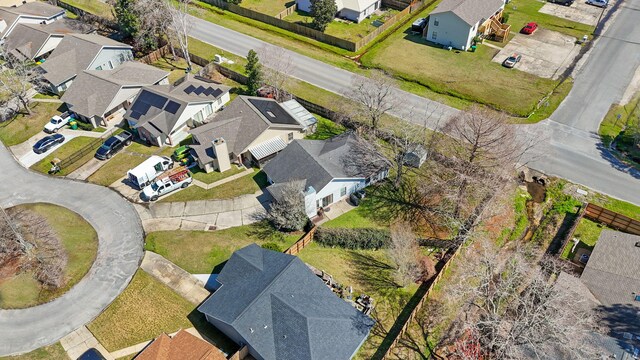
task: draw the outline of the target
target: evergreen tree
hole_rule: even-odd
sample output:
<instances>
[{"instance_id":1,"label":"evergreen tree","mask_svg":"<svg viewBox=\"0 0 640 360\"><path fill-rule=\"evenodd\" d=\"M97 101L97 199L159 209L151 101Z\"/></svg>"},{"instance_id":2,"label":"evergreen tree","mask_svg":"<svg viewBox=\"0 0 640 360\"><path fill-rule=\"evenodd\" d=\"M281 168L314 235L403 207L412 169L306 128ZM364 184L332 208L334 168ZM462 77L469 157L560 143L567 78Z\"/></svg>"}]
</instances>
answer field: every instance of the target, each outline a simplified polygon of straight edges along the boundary
<instances>
[{"instance_id":1,"label":"evergreen tree","mask_svg":"<svg viewBox=\"0 0 640 360\"><path fill-rule=\"evenodd\" d=\"M120 29L127 37L135 37L139 30L139 20L134 10L134 0L116 0L115 9L115 13L117 22Z\"/></svg>"},{"instance_id":2,"label":"evergreen tree","mask_svg":"<svg viewBox=\"0 0 640 360\"><path fill-rule=\"evenodd\" d=\"M320 31L324 32L329 23L333 21L338 10L336 5L335 0L311 0L311 13L313 17L312 26L316 29Z\"/></svg>"},{"instance_id":3,"label":"evergreen tree","mask_svg":"<svg viewBox=\"0 0 640 360\"><path fill-rule=\"evenodd\" d=\"M262 73L262 67L259 61L258 55L253 49L248 52L247 59L247 63L245 67L247 78L247 93L252 96L256 95L257 91L262 85L263 74Z\"/></svg>"}]
</instances>

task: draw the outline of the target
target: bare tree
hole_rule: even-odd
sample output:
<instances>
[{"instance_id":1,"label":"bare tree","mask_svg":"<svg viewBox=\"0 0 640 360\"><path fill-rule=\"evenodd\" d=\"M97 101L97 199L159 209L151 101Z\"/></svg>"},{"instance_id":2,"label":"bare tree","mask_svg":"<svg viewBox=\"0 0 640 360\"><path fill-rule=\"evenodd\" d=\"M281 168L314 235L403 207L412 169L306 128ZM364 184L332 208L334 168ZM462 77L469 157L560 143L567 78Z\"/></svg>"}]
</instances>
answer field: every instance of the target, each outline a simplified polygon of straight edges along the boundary
<instances>
[{"instance_id":1,"label":"bare tree","mask_svg":"<svg viewBox=\"0 0 640 360\"><path fill-rule=\"evenodd\" d=\"M370 77L356 76L352 79L352 89L348 95L358 104L358 112L361 118L366 119L370 122L370 126L377 131L382 115L398 106L398 100L394 92L394 85L392 80L381 72L373 72Z\"/></svg>"},{"instance_id":2,"label":"bare tree","mask_svg":"<svg viewBox=\"0 0 640 360\"><path fill-rule=\"evenodd\" d=\"M276 47L268 45L263 46L257 50L262 66L263 81L265 83L273 88L274 96L275 100L279 102L287 100L288 93L287 90L289 83L291 80L291 74L295 71L296 67L290 54L286 51L284 52L280 49Z\"/></svg>"},{"instance_id":3,"label":"bare tree","mask_svg":"<svg viewBox=\"0 0 640 360\"><path fill-rule=\"evenodd\" d=\"M400 222L393 225L391 229L391 241L387 250L389 257L393 260L396 265L396 281L404 287L417 280L421 276L421 271L419 261L419 248L417 240L411 229L409 224L404 222Z\"/></svg>"},{"instance_id":4,"label":"bare tree","mask_svg":"<svg viewBox=\"0 0 640 360\"><path fill-rule=\"evenodd\" d=\"M41 86L42 80L41 74L36 70L35 65L32 60L21 60L10 54L5 46L0 46L0 59L4 60L7 68L0 73L0 94L6 97L8 102L17 101L28 114L32 113L30 107L30 101L28 93L31 88L37 88Z\"/></svg>"},{"instance_id":5,"label":"bare tree","mask_svg":"<svg viewBox=\"0 0 640 360\"><path fill-rule=\"evenodd\" d=\"M272 191L277 191L276 199L270 206L267 214L267 218L278 230L291 231L295 231L302 230L308 220L305 209L305 202L303 193L304 185L304 181L293 181L288 183L272 185Z\"/></svg>"},{"instance_id":6,"label":"bare tree","mask_svg":"<svg viewBox=\"0 0 640 360\"><path fill-rule=\"evenodd\" d=\"M170 42L172 39L177 42L187 63L187 71L191 71L192 65L189 53L189 49L188 45L189 39L189 34L193 24L193 21L188 14L190 3L191 5L191 0L178 0L175 4L168 7L171 20L169 24L170 34Z\"/></svg>"},{"instance_id":7,"label":"bare tree","mask_svg":"<svg viewBox=\"0 0 640 360\"><path fill-rule=\"evenodd\" d=\"M171 6L166 0L136 0L133 6L133 10L137 17L138 21L138 31L135 37L136 45L144 47L157 47L159 38L166 37L174 57L176 56L174 47L172 41L176 38L172 36L171 25L173 20Z\"/></svg>"}]
</instances>

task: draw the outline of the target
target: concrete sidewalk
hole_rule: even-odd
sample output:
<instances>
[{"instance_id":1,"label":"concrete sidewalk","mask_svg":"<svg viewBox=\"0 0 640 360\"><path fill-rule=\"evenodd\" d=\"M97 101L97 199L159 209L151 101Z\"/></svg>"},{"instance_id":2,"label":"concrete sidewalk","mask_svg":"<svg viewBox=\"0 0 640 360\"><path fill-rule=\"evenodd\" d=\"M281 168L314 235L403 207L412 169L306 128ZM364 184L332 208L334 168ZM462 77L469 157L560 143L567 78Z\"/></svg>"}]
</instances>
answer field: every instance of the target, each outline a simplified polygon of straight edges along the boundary
<instances>
[{"instance_id":1,"label":"concrete sidewalk","mask_svg":"<svg viewBox=\"0 0 640 360\"><path fill-rule=\"evenodd\" d=\"M76 359L89 349L94 348L99 351L106 360L114 360L115 358L105 349L85 326L83 326L69 334L61 339L60 342L70 359Z\"/></svg>"},{"instance_id":2,"label":"concrete sidewalk","mask_svg":"<svg viewBox=\"0 0 640 360\"><path fill-rule=\"evenodd\" d=\"M203 283L184 270L160 255L146 250L141 266L142 269L164 284L168 286L186 299L196 305L202 303L210 294L204 287Z\"/></svg>"},{"instance_id":3,"label":"concrete sidewalk","mask_svg":"<svg viewBox=\"0 0 640 360\"><path fill-rule=\"evenodd\" d=\"M86 163L67 176L67 178L79 180L86 180L90 176L97 171L109 161L95 159L97 158L93 158Z\"/></svg>"}]
</instances>

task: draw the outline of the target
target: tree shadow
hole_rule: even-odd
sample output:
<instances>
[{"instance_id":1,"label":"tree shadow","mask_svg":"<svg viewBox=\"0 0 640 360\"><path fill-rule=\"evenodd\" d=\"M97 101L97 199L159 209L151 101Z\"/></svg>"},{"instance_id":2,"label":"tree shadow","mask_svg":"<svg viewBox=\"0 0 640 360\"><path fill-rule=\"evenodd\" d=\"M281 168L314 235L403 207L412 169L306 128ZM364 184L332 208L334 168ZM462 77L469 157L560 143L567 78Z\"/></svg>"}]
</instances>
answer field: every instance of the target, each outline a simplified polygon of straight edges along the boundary
<instances>
[{"instance_id":1,"label":"tree shadow","mask_svg":"<svg viewBox=\"0 0 640 360\"><path fill-rule=\"evenodd\" d=\"M601 157L609 163L612 168L618 171L628 174L636 179L640 179L640 171L632 166L625 163L616 157L611 149L607 146L605 144L601 138L596 145L597 149L600 153ZM592 135L599 138L598 134L593 133Z\"/></svg>"},{"instance_id":2,"label":"tree shadow","mask_svg":"<svg viewBox=\"0 0 640 360\"><path fill-rule=\"evenodd\" d=\"M392 275L395 268L373 256L357 251L349 251L347 258L350 268L347 276L363 286L365 291L371 291L379 293L383 293L392 290L398 289L400 285L396 283Z\"/></svg>"},{"instance_id":3,"label":"tree shadow","mask_svg":"<svg viewBox=\"0 0 640 360\"><path fill-rule=\"evenodd\" d=\"M239 346L214 326L207 321L205 315L200 312L196 308L187 315L188 320L203 338L214 345L228 356L232 355L239 350Z\"/></svg>"}]
</instances>

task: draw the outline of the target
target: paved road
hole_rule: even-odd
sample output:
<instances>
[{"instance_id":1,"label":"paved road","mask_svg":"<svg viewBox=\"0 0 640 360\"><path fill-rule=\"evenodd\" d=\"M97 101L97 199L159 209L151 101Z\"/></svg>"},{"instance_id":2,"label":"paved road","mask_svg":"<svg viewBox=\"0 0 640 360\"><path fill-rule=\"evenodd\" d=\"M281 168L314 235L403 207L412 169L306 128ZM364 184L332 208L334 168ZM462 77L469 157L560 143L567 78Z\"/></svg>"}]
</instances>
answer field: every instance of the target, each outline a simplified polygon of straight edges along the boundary
<instances>
[{"instance_id":1,"label":"paved road","mask_svg":"<svg viewBox=\"0 0 640 360\"><path fill-rule=\"evenodd\" d=\"M138 267L143 255L143 233L141 223L133 206L109 189L94 185L53 178L31 172L19 165L4 146L0 144L0 206L7 207L23 203L46 202L66 207L83 216L97 231L99 238L98 256L88 274L68 292L52 302L24 310L0 310L0 356L25 352L53 343L90 321L103 311L125 288Z\"/></svg>"},{"instance_id":2,"label":"paved road","mask_svg":"<svg viewBox=\"0 0 640 360\"><path fill-rule=\"evenodd\" d=\"M573 90L551 119L530 128L522 128L526 132L541 128L551 135L539 145L544 152L544 156L531 163L532 167L553 175L559 176L633 203L640 204L640 174L620 165L603 150L596 135L598 125L611 104L619 100L630 81L634 71L640 64L640 11L640 0L627 0L616 3L616 16L600 39L576 79ZM358 75L290 51L278 48L281 53L291 57L296 66L291 75L317 86L342 95L346 94L354 76ZM245 56L249 50L273 45L194 17L192 36L240 56ZM441 121L456 113L455 109L407 92L396 90L409 111L393 114L410 121L433 128L437 121ZM414 115L421 111L427 111L428 117Z\"/></svg>"}]
</instances>

